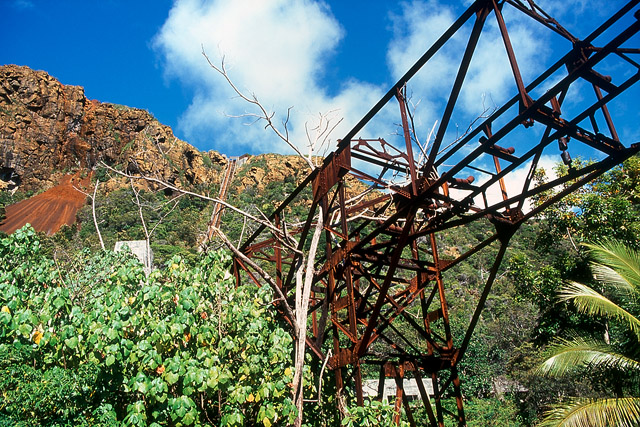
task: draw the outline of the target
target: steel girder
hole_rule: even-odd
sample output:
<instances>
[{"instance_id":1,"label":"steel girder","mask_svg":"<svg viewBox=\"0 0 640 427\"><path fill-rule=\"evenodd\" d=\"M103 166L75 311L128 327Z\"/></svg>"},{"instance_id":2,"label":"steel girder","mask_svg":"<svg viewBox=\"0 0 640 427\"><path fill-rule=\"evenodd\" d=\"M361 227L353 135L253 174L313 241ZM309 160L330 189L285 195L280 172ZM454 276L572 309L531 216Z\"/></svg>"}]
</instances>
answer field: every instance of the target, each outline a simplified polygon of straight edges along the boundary
<instances>
[{"instance_id":1,"label":"steel girder","mask_svg":"<svg viewBox=\"0 0 640 427\"><path fill-rule=\"evenodd\" d=\"M328 365L334 371L337 388L352 387L360 404L363 400L361 367L365 364L379 366L381 378L394 377L399 383L396 407L404 406L411 425L416 424L402 388L402 376L430 379L433 391L429 392L418 382L430 424L441 425L447 413L465 425L458 365L464 356L512 235L523 222L639 151L639 144L624 144L618 136L608 105L640 79L640 65L632 57L640 52L636 35L640 29L637 1L631 1L582 40L574 36L531 1L509 0L478 0L445 32L341 141L338 146L271 215L271 222L299 240L298 251L288 250L262 226L240 248L248 257L269 267L286 296L294 300L295 267L309 242L318 208L324 211L324 236L318 256L309 317L308 348L322 361L332 349ZM462 136L452 136L452 122L473 58L478 55L480 39L490 19L495 23L490 31L498 32L501 45L489 47L506 55L514 81L507 87L514 95L500 107L475 121ZM460 62L452 83L441 88L450 91L439 117L435 138L426 145L417 144L407 87L453 40L468 37L465 48L456 50ZM489 249L493 260L464 333L454 336L449 321L446 276L450 269ZM505 16L530 18L529 23L567 43L566 53L535 78L524 79L510 39ZM474 221L489 221L493 231L464 245L462 252L444 254L439 237L442 232L452 233ZM531 182L542 155L551 154L569 166L569 174L535 187ZM287 225L287 214L311 187L312 203L300 226ZM355 136L370 129L377 129L372 123L391 120L397 122L399 130L371 140ZM588 164L573 164L568 153L577 149L587 145L600 159ZM237 257L235 264L239 282L249 278L261 284L249 265ZM444 395L457 398L457 414L445 410L440 402ZM553 189L553 195L532 208L529 200ZM509 179L518 168L528 171L524 183ZM613 78L596 70L609 68L613 61L618 72ZM366 194L353 198L358 186L367 188ZM395 103L398 116L390 120L390 109ZM591 97L583 89L590 86Z\"/></svg>"}]
</instances>

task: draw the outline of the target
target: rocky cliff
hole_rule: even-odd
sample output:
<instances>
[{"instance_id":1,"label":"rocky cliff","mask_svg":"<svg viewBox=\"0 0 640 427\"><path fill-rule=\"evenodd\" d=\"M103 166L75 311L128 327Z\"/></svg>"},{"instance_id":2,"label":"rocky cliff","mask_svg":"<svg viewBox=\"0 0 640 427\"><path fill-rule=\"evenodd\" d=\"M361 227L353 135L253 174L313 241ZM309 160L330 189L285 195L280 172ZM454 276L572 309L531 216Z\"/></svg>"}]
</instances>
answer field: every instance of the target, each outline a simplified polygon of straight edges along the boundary
<instances>
[{"instance_id":1,"label":"rocky cliff","mask_svg":"<svg viewBox=\"0 0 640 427\"><path fill-rule=\"evenodd\" d=\"M0 190L18 187L25 191L37 191L49 188L58 183L63 174L71 171L90 170L101 162L111 165L119 165L127 170L157 176L178 185L194 185L217 182L219 171L227 160L217 152L202 153L174 136L171 128L160 123L146 111L87 99L82 87L63 85L44 71L35 71L27 67L8 65L0 67Z\"/></svg>"},{"instance_id":2,"label":"rocky cliff","mask_svg":"<svg viewBox=\"0 0 640 427\"><path fill-rule=\"evenodd\" d=\"M125 179L111 173L105 174L103 163L120 170L162 179L178 187L215 195L229 159L214 151L203 153L175 137L170 127L160 123L147 111L87 99L82 87L64 85L43 71L35 71L27 67L8 65L0 67L0 197L14 190L38 195L17 203L7 197L6 219L0 218L0 231L11 232L29 221L37 230L53 234L64 224L74 224L78 210L86 203L86 193L92 193L91 176L97 176L101 181L99 203L104 203L110 192L130 185ZM300 157L264 154L243 159L229 190L232 201L243 207L250 201L268 212L308 176L309 168ZM304 198L299 202L306 206L311 201ZM135 186L144 186L144 182L137 181Z\"/></svg>"}]
</instances>

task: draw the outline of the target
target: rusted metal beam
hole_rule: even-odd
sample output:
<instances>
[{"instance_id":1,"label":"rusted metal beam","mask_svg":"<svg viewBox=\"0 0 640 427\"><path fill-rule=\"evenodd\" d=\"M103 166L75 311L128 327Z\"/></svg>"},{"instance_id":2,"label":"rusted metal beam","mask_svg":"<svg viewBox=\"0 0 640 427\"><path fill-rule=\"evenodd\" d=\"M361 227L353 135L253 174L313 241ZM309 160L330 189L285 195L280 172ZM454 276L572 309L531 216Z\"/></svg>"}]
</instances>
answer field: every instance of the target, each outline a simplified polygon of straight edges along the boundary
<instances>
[{"instance_id":1,"label":"rusted metal beam","mask_svg":"<svg viewBox=\"0 0 640 427\"><path fill-rule=\"evenodd\" d=\"M328 364L334 371L337 390L353 387L358 404L363 403L361 366L370 363L393 368L395 379L412 370L417 378L431 378L434 392L433 400L421 389L430 425L444 426L444 417L451 416L460 426L466 423L458 365L466 354L484 306L498 275L512 234L525 221L639 151L640 145L622 141L616 130L611 103L640 80L640 64L629 56L640 54L635 36L640 30L638 15L624 28L621 19L631 13L640 0L633 0L581 41L530 0L477 0L341 140L337 148L268 218L283 231L285 208L302 201L303 190L311 187L313 199L304 225L287 231L298 242L291 251L263 225L242 245L245 255L268 264L289 300L295 297L294 279L296 268L308 246L318 209L324 210L324 238L316 260L307 345L319 359L333 346L333 355ZM457 105L485 23L494 14L513 76L510 99L458 140L450 137L449 125L456 120ZM405 96L413 77L443 51L461 30L468 35L464 53L454 52L460 62L452 86L442 88L449 95L440 107L440 123L426 159L414 159L415 132ZM506 7L569 41L565 54L529 82L509 36ZM449 324L449 274L454 267L471 261L480 254L491 254L493 261L463 334L455 336ZM543 155L552 155L566 162L569 150L579 145L597 152L600 159L586 166L569 164L570 173L533 187L535 169ZM354 138L394 98L399 104L400 137ZM578 82L594 84L593 98L572 99L572 118L562 108ZM624 72L610 79L596 71L610 57L615 57ZM233 268L239 284L246 277L259 285L261 279L238 259ZM482 237L464 240L464 226L481 221L488 227ZM399 382L397 410L404 406L410 423L415 423ZM509 178L520 168L528 168L524 185L514 186ZM362 197L350 201L349 187L358 181L367 191ZM447 233L465 241L454 248L443 246L440 237ZM446 394L456 398L457 409L454 414L443 408L442 399ZM528 205L533 197L550 190L556 193L536 206ZM531 125L543 125L543 135L526 133ZM603 114L605 126L598 126L597 114ZM496 255L487 248L500 245ZM496 198L490 192L497 187Z\"/></svg>"}]
</instances>

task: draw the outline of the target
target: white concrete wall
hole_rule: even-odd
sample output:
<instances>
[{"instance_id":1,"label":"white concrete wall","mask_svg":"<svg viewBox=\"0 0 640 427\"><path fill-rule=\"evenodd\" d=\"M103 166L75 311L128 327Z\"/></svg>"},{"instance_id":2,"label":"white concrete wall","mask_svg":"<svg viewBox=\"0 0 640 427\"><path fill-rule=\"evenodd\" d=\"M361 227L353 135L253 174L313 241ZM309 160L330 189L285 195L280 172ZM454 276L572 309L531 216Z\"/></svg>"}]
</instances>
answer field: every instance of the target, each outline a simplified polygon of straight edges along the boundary
<instances>
[{"instance_id":1,"label":"white concrete wall","mask_svg":"<svg viewBox=\"0 0 640 427\"><path fill-rule=\"evenodd\" d=\"M153 265L153 254L149 245L148 245L146 240L139 240L135 241L120 241L116 242L115 246L114 251L117 252L124 250L125 244L130 250L140 261L143 264L145 272L147 275L151 272Z\"/></svg>"}]
</instances>

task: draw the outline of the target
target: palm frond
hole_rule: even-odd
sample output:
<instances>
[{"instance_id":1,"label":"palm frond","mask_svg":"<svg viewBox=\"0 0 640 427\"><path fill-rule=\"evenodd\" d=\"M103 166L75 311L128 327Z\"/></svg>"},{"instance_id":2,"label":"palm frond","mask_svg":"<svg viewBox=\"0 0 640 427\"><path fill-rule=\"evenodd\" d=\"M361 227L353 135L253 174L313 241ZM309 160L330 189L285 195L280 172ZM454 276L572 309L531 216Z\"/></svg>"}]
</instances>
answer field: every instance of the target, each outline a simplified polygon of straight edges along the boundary
<instances>
[{"instance_id":1,"label":"palm frond","mask_svg":"<svg viewBox=\"0 0 640 427\"><path fill-rule=\"evenodd\" d=\"M554 405L551 410L547 412L545 417L539 425L541 427L601 427L613 426L628 427L640 425L640 398L634 397L617 398L596 399L574 398L562 403Z\"/></svg>"},{"instance_id":2,"label":"palm frond","mask_svg":"<svg viewBox=\"0 0 640 427\"><path fill-rule=\"evenodd\" d=\"M637 292L640 292L640 253L627 246L622 243L611 240L606 240L598 244L583 244L590 249L590 253L594 259L596 263L606 266L618 273L617 278L604 275L601 279L597 277L595 278L609 283L608 278L614 279L613 284L622 279Z\"/></svg>"},{"instance_id":3,"label":"palm frond","mask_svg":"<svg viewBox=\"0 0 640 427\"><path fill-rule=\"evenodd\" d=\"M580 368L596 369L611 370L609 369L621 370L625 370L630 373L633 372L640 374L640 362L613 351L609 345L593 340L587 339L580 337L575 337L570 340L560 339L550 346L547 353L549 356L537 369L538 374L559 377Z\"/></svg>"},{"instance_id":4,"label":"palm frond","mask_svg":"<svg viewBox=\"0 0 640 427\"><path fill-rule=\"evenodd\" d=\"M586 285L575 282L571 282L562 287L559 293L559 298L566 301L571 300L575 304L579 311L589 315L601 317L620 321L628 326L631 331L640 339L640 320L618 305Z\"/></svg>"},{"instance_id":5,"label":"palm frond","mask_svg":"<svg viewBox=\"0 0 640 427\"><path fill-rule=\"evenodd\" d=\"M540 426L588 427L601 426L620 426L625 427L640 426L640 396L626 398L606 398L596 399L574 398L556 405L547 413ZM614 352L609 345L577 336L569 340L558 340L549 349L549 356L538 368L538 374L553 376L562 376L577 369L584 369L591 371L602 369L613 369L620 370L627 374L640 374L640 362ZM592 266L595 279L612 286L618 291L624 291L633 296L640 296L640 254L621 243L609 240L596 245L586 244L595 262ZM614 302L588 286L574 282L564 285L559 294L561 300L573 302L581 313L623 322L636 335L640 344L640 320Z\"/></svg>"},{"instance_id":6,"label":"palm frond","mask_svg":"<svg viewBox=\"0 0 640 427\"><path fill-rule=\"evenodd\" d=\"M591 263L590 265L593 277L598 281L603 283L611 287L619 293L623 293L633 297L637 297L637 290L633 283L629 281L615 270L608 266L597 263Z\"/></svg>"}]
</instances>

